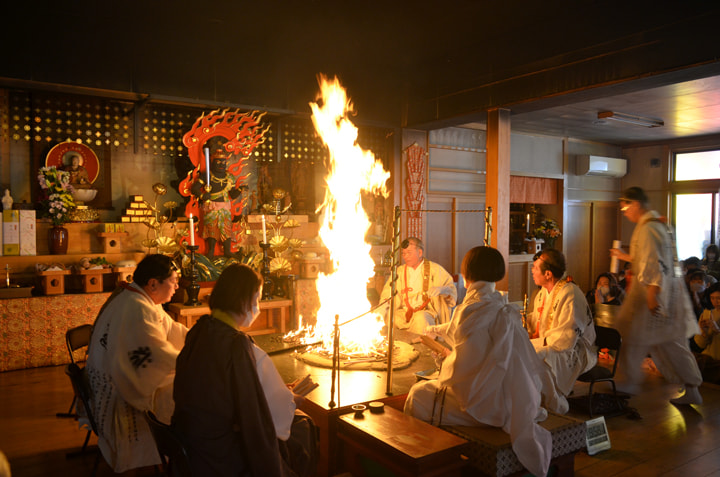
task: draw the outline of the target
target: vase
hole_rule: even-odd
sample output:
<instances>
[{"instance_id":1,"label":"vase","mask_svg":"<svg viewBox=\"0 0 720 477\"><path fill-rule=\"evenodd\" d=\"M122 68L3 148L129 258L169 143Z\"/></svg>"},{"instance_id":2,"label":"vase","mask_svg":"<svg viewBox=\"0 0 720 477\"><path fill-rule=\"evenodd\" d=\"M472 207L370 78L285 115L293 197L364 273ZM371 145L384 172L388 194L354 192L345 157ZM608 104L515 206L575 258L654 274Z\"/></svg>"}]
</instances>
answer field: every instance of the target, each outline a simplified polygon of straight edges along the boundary
<instances>
[{"instance_id":1,"label":"vase","mask_svg":"<svg viewBox=\"0 0 720 477\"><path fill-rule=\"evenodd\" d=\"M49 253L55 255L66 254L68 247L68 230L61 226L53 226L48 231L48 245Z\"/></svg>"},{"instance_id":2,"label":"vase","mask_svg":"<svg viewBox=\"0 0 720 477\"><path fill-rule=\"evenodd\" d=\"M544 248L546 249L553 248L554 250L555 246L555 238L547 238L543 241L545 241Z\"/></svg>"}]
</instances>

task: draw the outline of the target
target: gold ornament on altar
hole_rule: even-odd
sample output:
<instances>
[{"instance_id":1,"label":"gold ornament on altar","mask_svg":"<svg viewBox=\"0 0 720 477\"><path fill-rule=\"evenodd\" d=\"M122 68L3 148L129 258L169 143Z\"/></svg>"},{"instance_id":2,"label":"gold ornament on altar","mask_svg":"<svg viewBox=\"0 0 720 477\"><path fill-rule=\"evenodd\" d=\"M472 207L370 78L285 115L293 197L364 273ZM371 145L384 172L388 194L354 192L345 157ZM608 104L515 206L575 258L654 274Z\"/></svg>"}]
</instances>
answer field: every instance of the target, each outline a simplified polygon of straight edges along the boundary
<instances>
[{"instance_id":1,"label":"gold ornament on altar","mask_svg":"<svg viewBox=\"0 0 720 477\"><path fill-rule=\"evenodd\" d=\"M163 228L172 218L173 210L178 207L177 203L173 201L164 202L165 213L158 208L158 198L168 193L167 187L163 184L158 182L153 185L152 189L155 194L153 205L145 200L145 206L153 212L154 216L148 216L143 223L148 229L146 239L143 240L142 245L149 249L156 249L158 254L173 255L180 247L174 238L163 235Z\"/></svg>"},{"instance_id":2,"label":"gold ornament on altar","mask_svg":"<svg viewBox=\"0 0 720 477\"><path fill-rule=\"evenodd\" d=\"M287 213L292 205L289 201L286 206L285 201L286 197L289 197L286 191L279 188L275 188L272 192L273 199L271 204L264 204L263 208L270 213L274 214L277 216L282 215Z\"/></svg>"},{"instance_id":3,"label":"gold ornament on altar","mask_svg":"<svg viewBox=\"0 0 720 477\"><path fill-rule=\"evenodd\" d=\"M303 239L292 238L292 230L290 238L282 234L283 229L293 229L301 226L297 220L288 218L282 215L275 215L275 222L268 220L266 225L272 230L271 235L268 241L270 245L269 253L273 256L270 263L270 273L280 273L288 271L292 268L292 263L303 258L303 253L300 249L305 243ZM258 231L260 235L258 243L262 236L262 230Z\"/></svg>"}]
</instances>

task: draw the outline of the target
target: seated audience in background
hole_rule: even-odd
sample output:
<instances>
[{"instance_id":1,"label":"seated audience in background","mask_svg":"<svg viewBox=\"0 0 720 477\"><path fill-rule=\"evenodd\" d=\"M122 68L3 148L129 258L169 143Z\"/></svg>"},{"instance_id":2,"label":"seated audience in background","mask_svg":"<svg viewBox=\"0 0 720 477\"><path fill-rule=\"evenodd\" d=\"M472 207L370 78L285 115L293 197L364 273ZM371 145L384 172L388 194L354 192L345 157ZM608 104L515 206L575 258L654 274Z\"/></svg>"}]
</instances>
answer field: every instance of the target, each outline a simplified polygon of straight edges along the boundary
<instances>
[{"instance_id":1,"label":"seated audience in background","mask_svg":"<svg viewBox=\"0 0 720 477\"><path fill-rule=\"evenodd\" d=\"M717 280L720 280L720 250L716 244L712 244L707 247L705 252L705 256L702 261L702 265L706 272L708 274Z\"/></svg>"},{"instance_id":2,"label":"seated audience in background","mask_svg":"<svg viewBox=\"0 0 720 477\"><path fill-rule=\"evenodd\" d=\"M624 262L623 269L620 271L618 279L618 286L623 289L624 292L628 292L627 291L632 279L632 275L631 264L630 262Z\"/></svg>"},{"instance_id":3,"label":"seated audience in background","mask_svg":"<svg viewBox=\"0 0 720 477\"><path fill-rule=\"evenodd\" d=\"M586 294L586 298L589 305L597 304L616 305L621 305L624 298L624 291L620 288L614 275L608 272L600 274L597 278L595 284L595 288L591 290Z\"/></svg>"},{"instance_id":4,"label":"seated audience in background","mask_svg":"<svg viewBox=\"0 0 720 477\"><path fill-rule=\"evenodd\" d=\"M685 279L688 291L690 295L696 319L698 319L704 310L711 307L710 303L706 301L705 296L706 285L705 280L706 275L704 271L699 269L695 269L687 272Z\"/></svg>"},{"instance_id":5,"label":"seated audience in background","mask_svg":"<svg viewBox=\"0 0 720 477\"><path fill-rule=\"evenodd\" d=\"M457 296L457 291L451 275L440 265L424 258L424 244L420 239L410 236L401 243L401 256L404 264L397 268L396 296L393 300L395 327L419 334L423 333L427 326L449 322L452 307L456 306ZM382 291L380 301L383 302L391 297L392 276L387 281ZM389 304L377 311L386 314L386 323L389 319Z\"/></svg>"},{"instance_id":6,"label":"seated audience in background","mask_svg":"<svg viewBox=\"0 0 720 477\"><path fill-rule=\"evenodd\" d=\"M507 298L495 290L495 283L505 276L505 262L500 252L490 247L475 247L465 254L461 267L461 272L466 282L467 290L464 300L454 311L449 323L428 327L428 334L439 334L452 348L444 360L437 380L422 381L411 388L405 406L405 413L436 425L461 425L472 426L482 424L500 427L511 436L512 447L521 463L535 475L546 475L551 457L552 440L549 432L537 424L535 420L543 420L547 414L540 406L541 399L539 378L543 365L535 353L524 329L519 311L507 303Z\"/></svg>"},{"instance_id":7,"label":"seated audience in background","mask_svg":"<svg viewBox=\"0 0 720 477\"><path fill-rule=\"evenodd\" d=\"M696 270L703 270L702 262L698 257L692 256L683 261L683 271L687 279L688 272ZM713 276L706 274L704 280L706 287L712 284L718 282Z\"/></svg>"},{"instance_id":8,"label":"seated audience in background","mask_svg":"<svg viewBox=\"0 0 720 477\"><path fill-rule=\"evenodd\" d=\"M295 409L303 398L294 394L284 382L268 355L254 343L250 337L238 328L249 327L258 316L263 280L259 274L246 265L233 264L225 268L216 283L209 299L211 314L202 316L188 333L185 345L178 357L174 391L175 409L173 424L184 438L189 450L192 474L200 476L256 476L313 475L316 461L315 427L310 418Z\"/></svg>"},{"instance_id":9,"label":"seated audience in background","mask_svg":"<svg viewBox=\"0 0 720 477\"><path fill-rule=\"evenodd\" d=\"M720 336L720 295L720 283L716 283L707 290L713 308L704 310L700 317L699 322L701 333L694 336L694 341L700 352L694 353L697 363L702 375L703 381L716 384L720 384Z\"/></svg>"},{"instance_id":10,"label":"seated audience in background","mask_svg":"<svg viewBox=\"0 0 720 477\"><path fill-rule=\"evenodd\" d=\"M566 397L571 391L578 376L593 367L597 361L597 354L594 348L595 332L591 310L583 293L577 285L565 279L566 265L565 258L562 253L554 249L546 249L536 255L532 269L534 283L542 288L535 298L533 312L529 314L527 323L529 327L531 340L538 355L545 365L541 374L543 406L555 413L564 414L570 409Z\"/></svg>"},{"instance_id":11,"label":"seated audience in background","mask_svg":"<svg viewBox=\"0 0 720 477\"><path fill-rule=\"evenodd\" d=\"M89 346L86 370L93 393L92 409L98 428L98 446L109 465L118 473L130 469L160 464L160 460L149 428L142 413L149 409L163 422L169 423L173 412L172 392L176 358L184 344L187 328L174 320L162 309L162 304L169 302L178 286L178 275L171 257L153 254L145 257L137 266L130 284L124 283L113 292L101 309L95 322Z\"/></svg>"}]
</instances>

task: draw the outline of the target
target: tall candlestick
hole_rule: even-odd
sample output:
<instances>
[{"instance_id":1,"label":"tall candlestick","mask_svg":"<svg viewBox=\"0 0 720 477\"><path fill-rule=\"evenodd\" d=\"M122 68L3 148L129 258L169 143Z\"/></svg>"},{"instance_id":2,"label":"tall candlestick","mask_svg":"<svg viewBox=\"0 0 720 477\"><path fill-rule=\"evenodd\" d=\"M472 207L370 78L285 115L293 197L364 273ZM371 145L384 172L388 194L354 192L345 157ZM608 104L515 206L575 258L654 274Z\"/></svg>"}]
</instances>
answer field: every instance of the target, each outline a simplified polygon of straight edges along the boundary
<instances>
[{"instance_id":1,"label":"tall candlestick","mask_svg":"<svg viewBox=\"0 0 720 477\"><path fill-rule=\"evenodd\" d=\"M195 240L194 227L193 214L191 213L189 217L189 224L190 240L190 244L191 246L195 246Z\"/></svg>"},{"instance_id":2,"label":"tall candlestick","mask_svg":"<svg viewBox=\"0 0 720 477\"><path fill-rule=\"evenodd\" d=\"M204 149L205 158L206 180L206 185L210 185L210 150L207 146Z\"/></svg>"},{"instance_id":3,"label":"tall candlestick","mask_svg":"<svg viewBox=\"0 0 720 477\"><path fill-rule=\"evenodd\" d=\"M266 230L266 221L264 213L262 216L262 220L263 238L263 243L267 243Z\"/></svg>"}]
</instances>

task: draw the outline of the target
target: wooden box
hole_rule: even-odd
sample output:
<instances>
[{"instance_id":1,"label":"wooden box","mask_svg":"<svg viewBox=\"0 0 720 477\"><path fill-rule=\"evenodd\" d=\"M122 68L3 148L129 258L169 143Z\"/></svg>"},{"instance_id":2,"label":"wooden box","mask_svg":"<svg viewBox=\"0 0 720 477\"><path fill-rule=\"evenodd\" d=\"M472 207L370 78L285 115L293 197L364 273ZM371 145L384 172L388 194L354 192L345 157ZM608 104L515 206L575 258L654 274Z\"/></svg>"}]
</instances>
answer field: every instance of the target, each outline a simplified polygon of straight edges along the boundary
<instances>
[{"instance_id":1,"label":"wooden box","mask_svg":"<svg viewBox=\"0 0 720 477\"><path fill-rule=\"evenodd\" d=\"M112 269L108 268L101 268L97 269L81 269L76 272L81 278L82 285L84 293L98 293L104 291L103 280L103 275L112 273Z\"/></svg>"},{"instance_id":2,"label":"wooden box","mask_svg":"<svg viewBox=\"0 0 720 477\"><path fill-rule=\"evenodd\" d=\"M118 253L122 253L122 246L121 242L122 238L129 234L126 232L101 232L97 234L103 244L104 254Z\"/></svg>"},{"instance_id":3,"label":"wooden box","mask_svg":"<svg viewBox=\"0 0 720 477\"><path fill-rule=\"evenodd\" d=\"M115 276L115 284L116 286L123 282L127 282L129 283L133 281L133 274L136 268L137 267L120 267L116 266L112 269Z\"/></svg>"},{"instance_id":4,"label":"wooden box","mask_svg":"<svg viewBox=\"0 0 720 477\"><path fill-rule=\"evenodd\" d=\"M55 295L64 294L65 290L65 275L70 274L70 270L46 270L48 271L36 272L39 277L42 290L45 295Z\"/></svg>"},{"instance_id":5,"label":"wooden box","mask_svg":"<svg viewBox=\"0 0 720 477\"><path fill-rule=\"evenodd\" d=\"M300 264L300 274L301 278L309 279L317 278L319 273L322 269L325 259L320 257L315 258L303 258Z\"/></svg>"}]
</instances>

